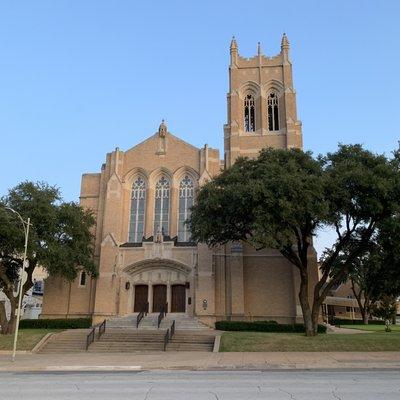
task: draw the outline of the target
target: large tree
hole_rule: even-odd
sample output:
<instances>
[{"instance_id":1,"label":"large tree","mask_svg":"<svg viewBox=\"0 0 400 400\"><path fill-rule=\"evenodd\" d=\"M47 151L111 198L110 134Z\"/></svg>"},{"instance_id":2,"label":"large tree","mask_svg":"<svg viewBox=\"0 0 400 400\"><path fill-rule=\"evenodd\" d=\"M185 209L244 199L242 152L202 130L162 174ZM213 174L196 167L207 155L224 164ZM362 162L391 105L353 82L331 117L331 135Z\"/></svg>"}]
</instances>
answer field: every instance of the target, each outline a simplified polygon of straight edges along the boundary
<instances>
[{"instance_id":1,"label":"large tree","mask_svg":"<svg viewBox=\"0 0 400 400\"><path fill-rule=\"evenodd\" d=\"M14 332L16 319L15 312L18 305L17 288L22 265L24 246L24 232L20 219L14 214L5 208L9 207L18 212L25 221L29 216L31 223L29 237L26 270L27 278L23 286L23 293L27 292L33 285L33 271L39 266L43 267L49 274L60 276L72 281L81 269L92 275L96 274L92 251L93 237L91 231L94 221L92 214L74 203L63 202L57 188L44 183L23 182L9 191L8 195L0 199L0 288L10 301L11 309L10 319L7 319L4 304L0 302L0 316L1 332L6 335Z\"/></svg>"},{"instance_id":2,"label":"large tree","mask_svg":"<svg viewBox=\"0 0 400 400\"><path fill-rule=\"evenodd\" d=\"M357 300L364 324L368 324L369 316L373 310L382 299L393 298L400 296L400 215L394 215L381 222L378 226L378 231L366 252L362 256L355 260L353 267L350 272L349 277L351 284L352 290Z\"/></svg>"},{"instance_id":3,"label":"large tree","mask_svg":"<svg viewBox=\"0 0 400 400\"><path fill-rule=\"evenodd\" d=\"M201 188L189 222L193 239L214 246L240 240L247 242L257 249L276 248L300 272L299 300L302 310L306 332L310 336L316 335L321 306L330 289L347 276L355 259L364 253L377 229L377 224L397 211L399 194L399 172L397 158L390 160L382 155L377 155L363 149L361 145L340 145L338 151L314 159L311 153L295 149L286 150L263 149L257 159L239 158L236 163ZM321 261L321 276L315 287L309 288L309 256L313 240L320 228L329 226L336 232L336 240L333 246L325 251ZM337 258L345 256L344 262L338 266ZM313 294L310 302L309 297L310 288Z\"/></svg>"}]
</instances>

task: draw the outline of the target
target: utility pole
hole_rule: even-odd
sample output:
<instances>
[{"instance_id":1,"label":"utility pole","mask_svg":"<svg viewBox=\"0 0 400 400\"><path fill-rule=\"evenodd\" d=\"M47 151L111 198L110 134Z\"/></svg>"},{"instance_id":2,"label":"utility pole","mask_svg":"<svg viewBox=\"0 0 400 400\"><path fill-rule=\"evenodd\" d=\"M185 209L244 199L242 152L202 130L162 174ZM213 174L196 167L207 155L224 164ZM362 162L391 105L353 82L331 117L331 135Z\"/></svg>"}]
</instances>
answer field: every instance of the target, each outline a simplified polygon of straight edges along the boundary
<instances>
[{"instance_id":1,"label":"utility pole","mask_svg":"<svg viewBox=\"0 0 400 400\"><path fill-rule=\"evenodd\" d=\"M23 226L25 237L24 250L22 270L20 275L19 284L19 293L17 313L16 324L14 338L13 346L12 361L15 361L16 352L18 336L20 318L21 314L21 310L23 294L24 279L26 264L28 243L30 223L30 218L28 218L26 222L19 213L13 209L9 207L4 207L8 210L12 212L17 215L21 222Z\"/></svg>"}]
</instances>

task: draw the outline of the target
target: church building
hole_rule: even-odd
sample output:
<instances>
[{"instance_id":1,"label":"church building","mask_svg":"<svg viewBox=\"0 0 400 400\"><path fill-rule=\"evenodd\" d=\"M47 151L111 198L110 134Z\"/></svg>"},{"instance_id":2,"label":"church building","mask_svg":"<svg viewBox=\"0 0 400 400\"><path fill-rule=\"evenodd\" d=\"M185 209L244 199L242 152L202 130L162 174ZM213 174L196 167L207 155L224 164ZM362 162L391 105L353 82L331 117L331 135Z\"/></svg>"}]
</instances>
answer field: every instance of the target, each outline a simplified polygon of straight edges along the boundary
<instances>
[{"instance_id":1,"label":"church building","mask_svg":"<svg viewBox=\"0 0 400 400\"><path fill-rule=\"evenodd\" d=\"M239 55L237 43L233 37L230 48L229 85L227 97L227 122L224 126L224 155L207 145L198 148L180 139L168 130L167 124L163 121L156 132L146 140L125 151L118 148L107 154L100 172L83 174L81 186L80 205L92 210L96 218L94 259L98 268L98 277L94 279L81 272L75 281L69 283L55 276L46 279L42 318L67 318L92 317L94 322L147 310L151 313L159 312L163 309L171 313L185 313L211 326L218 320L274 320L288 323L303 320L298 299L299 272L278 251L269 249L258 251L243 243L232 243L212 249L206 245L193 243L185 222L189 216L199 188L222 170L231 166L239 156L256 157L262 148L302 148L302 128L296 112L296 93L294 89L288 39L283 35L280 54L272 57L263 55L259 44L257 55L251 58L245 58ZM315 266L310 273L310 280L317 280L316 253L310 255Z\"/></svg>"}]
</instances>

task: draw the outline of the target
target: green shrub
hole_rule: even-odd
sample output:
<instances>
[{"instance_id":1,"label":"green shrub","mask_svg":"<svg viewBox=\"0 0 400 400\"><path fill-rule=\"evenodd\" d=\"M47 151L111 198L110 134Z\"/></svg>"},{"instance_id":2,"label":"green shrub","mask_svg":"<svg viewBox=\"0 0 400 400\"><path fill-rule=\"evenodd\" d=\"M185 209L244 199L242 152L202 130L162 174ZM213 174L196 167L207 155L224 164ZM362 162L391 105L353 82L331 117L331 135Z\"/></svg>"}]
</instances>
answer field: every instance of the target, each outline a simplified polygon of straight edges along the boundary
<instances>
[{"instance_id":1,"label":"green shrub","mask_svg":"<svg viewBox=\"0 0 400 400\"><path fill-rule=\"evenodd\" d=\"M303 324L279 324L275 321L258 321L254 322L240 321L219 321L215 323L215 327L217 330L230 331L242 331L275 332L298 333L304 333L305 329ZM326 327L323 325L318 325L318 333L326 333Z\"/></svg>"},{"instance_id":2,"label":"green shrub","mask_svg":"<svg viewBox=\"0 0 400 400\"><path fill-rule=\"evenodd\" d=\"M21 320L19 327L22 329L80 329L87 328L91 327L92 323L91 318L78 318L74 319L29 319Z\"/></svg>"},{"instance_id":3,"label":"green shrub","mask_svg":"<svg viewBox=\"0 0 400 400\"><path fill-rule=\"evenodd\" d=\"M347 319L333 318L332 323L334 325L361 325L363 324L363 320L359 319L354 319L356 320L351 319ZM368 324L375 325L383 325L386 323L382 320L370 320L369 319Z\"/></svg>"}]
</instances>

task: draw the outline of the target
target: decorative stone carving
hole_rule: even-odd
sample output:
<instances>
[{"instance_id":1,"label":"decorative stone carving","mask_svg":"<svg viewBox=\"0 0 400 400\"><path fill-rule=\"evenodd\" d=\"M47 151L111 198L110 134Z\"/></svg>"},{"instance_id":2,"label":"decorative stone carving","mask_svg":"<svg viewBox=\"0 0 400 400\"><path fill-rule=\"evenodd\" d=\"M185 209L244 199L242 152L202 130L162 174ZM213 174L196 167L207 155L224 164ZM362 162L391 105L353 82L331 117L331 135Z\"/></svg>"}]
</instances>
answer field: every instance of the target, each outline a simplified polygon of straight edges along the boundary
<instances>
[{"instance_id":1,"label":"decorative stone carving","mask_svg":"<svg viewBox=\"0 0 400 400\"><path fill-rule=\"evenodd\" d=\"M159 127L158 134L159 138L158 147L156 154L158 155L162 155L166 154L166 141L167 127L163 119L162 122Z\"/></svg>"}]
</instances>

